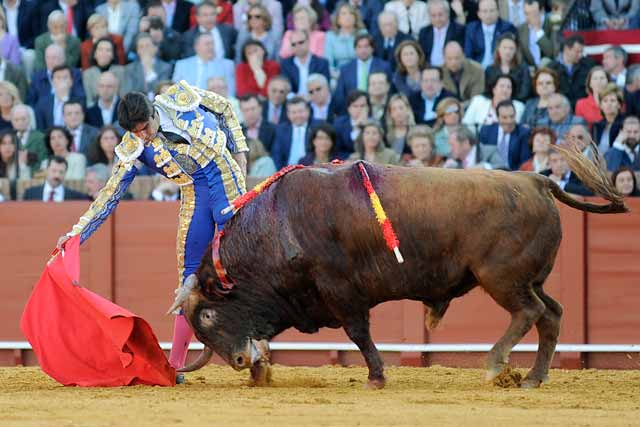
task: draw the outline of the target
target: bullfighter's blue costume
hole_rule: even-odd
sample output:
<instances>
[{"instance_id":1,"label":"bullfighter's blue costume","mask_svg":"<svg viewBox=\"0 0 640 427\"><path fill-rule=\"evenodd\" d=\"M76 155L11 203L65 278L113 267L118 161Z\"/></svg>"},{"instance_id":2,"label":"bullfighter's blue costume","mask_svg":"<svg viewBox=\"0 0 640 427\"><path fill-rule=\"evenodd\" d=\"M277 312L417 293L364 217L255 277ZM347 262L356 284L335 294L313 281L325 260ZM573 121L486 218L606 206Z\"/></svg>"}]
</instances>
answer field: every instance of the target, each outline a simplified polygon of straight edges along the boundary
<instances>
[{"instance_id":1,"label":"bullfighter's blue costume","mask_svg":"<svg viewBox=\"0 0 640 427\"><path fill-rule=\"evenodd\" d=\"M115 208L139 170L140 163L161 174L180 186L181 202L177 240L177 258L180 281L179 285L197 269L204 253L213 236L215 224L220 230L233 213L222 215L221 210L228 206L231 201L246 191L245 179L232 154L248 151L242 130L229 102L219 95L193 87L183 81L170 87L167 92L155 97L154 107L160 118L160 128L155 138L147 143L128 131L115 149L117 160L112 175L95 200L73 228L69 235L81 234L81 243L91 236ZM192 332L181 314L176 319L172 352L170 362L175 368L183 366ZM186 328L188 337L179 337L184 334Z\"/></svg>"}]
</instances>

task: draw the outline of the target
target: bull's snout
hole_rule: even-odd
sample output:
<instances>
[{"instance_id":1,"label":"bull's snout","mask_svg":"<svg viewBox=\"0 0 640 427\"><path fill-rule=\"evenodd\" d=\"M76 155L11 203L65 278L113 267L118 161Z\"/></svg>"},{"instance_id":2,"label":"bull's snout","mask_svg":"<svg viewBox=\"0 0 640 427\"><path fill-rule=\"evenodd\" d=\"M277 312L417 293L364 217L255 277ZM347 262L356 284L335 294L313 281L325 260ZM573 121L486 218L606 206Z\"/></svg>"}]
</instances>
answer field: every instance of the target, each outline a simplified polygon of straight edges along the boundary
<instances>
[{"instance_id":1,"label":"bull's snout","mask_svg":"<svg viewBox=\"0 0 640 427\"><path fill-rule=\"evenodd\" d=\"M242 350L232 354L231 363L234 369L239 370L253 367L257 361L269 362L270 356L268 342L265 340L258 341L253 339L247 339L246 345Z\"/></svg>"}]
</instances>

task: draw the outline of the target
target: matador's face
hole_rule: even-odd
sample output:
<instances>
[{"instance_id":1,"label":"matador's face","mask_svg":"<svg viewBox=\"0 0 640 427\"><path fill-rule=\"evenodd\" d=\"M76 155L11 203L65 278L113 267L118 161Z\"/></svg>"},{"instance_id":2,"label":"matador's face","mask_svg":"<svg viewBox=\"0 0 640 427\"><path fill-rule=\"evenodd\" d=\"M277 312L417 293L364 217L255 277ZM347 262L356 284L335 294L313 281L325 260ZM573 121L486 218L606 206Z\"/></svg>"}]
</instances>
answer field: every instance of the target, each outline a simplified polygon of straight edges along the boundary
<instances>
[{"instance_id":1,"label":"matador's face","mask_svg":"<svg viewBox=\"0 0 640 427\"><path fill-rule=\"evenodd\" d=\"M159 126L159 117L158 113L154 110L152 115L147 122L142 122L136 125L132 131L134 135L146 142L148 142L155 138L158 132Z\"/></svg>"}]
</instances>

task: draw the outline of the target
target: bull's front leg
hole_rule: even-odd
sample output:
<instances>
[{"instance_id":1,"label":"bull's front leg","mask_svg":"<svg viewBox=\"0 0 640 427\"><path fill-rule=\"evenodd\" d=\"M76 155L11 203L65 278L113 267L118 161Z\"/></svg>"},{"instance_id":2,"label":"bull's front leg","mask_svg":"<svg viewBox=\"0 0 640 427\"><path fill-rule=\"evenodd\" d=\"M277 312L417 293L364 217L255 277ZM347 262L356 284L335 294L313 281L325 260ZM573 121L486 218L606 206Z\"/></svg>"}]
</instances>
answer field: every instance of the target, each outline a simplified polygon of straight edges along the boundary
<instances>
[{"instance_id":1,"label":"bull's front leg","mask_svg":"<svg viewBox=\"0 0 640 427\"><path fill-rule=\"evenodd\" d=\"M384 374L384 369L383 362L370 334L368 313L361 317L350 317L343 322L343 326L348 336L359 348L367 364L369 370L368 381L366 388L373 389L380 389L384 387L386 380Z\"/></svg>"}]
</instances>

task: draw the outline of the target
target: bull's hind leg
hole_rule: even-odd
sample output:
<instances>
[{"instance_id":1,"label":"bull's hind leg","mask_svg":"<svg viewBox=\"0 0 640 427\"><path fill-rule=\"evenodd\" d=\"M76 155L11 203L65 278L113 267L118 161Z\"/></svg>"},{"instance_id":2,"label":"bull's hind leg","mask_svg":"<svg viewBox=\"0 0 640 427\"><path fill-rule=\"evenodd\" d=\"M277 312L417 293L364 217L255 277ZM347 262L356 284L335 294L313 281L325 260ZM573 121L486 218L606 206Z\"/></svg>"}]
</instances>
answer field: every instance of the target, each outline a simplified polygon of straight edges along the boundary
<instances>
[{"instance_id":1,"label":"bull's hind leg","mask_svg":"<svg viewBox=\"0 0 640 427\"><path fill-rule=\"evenodd\" d=\"M517 344L539 319L544 312L546 307L540 299L533 291L530 285L520 286L509 286L505 284L502 286L493 286L489 288L485 288L495 301L511 314L511 322L506 332L493 347L488 355L486 380L491 381L497 377L507 365L509 356L513 347Z\"/></svg>"},{"instance_id":2,"label":"bull's hind leg","mask_svg":"<svg viewBox=\"0 0 640 427\"><path fill-rule=\"evenodd\" d=\"M543 382L548 381L548 372L554 353L560 331L560 326L563 309L561 305L551 297L544 292L541 284L534 287L534 291L539 298L544 302L546 309L536 323L536 327L539 338L539 346L534 366L529 372L522 383L522 387L529 388L537 387Z\"/></svg>"},{"instance_id":3,"label":"bull's hind leg","mask_svg":"<svg viewBox=\"0 0 640 427\"><path fill-rule=\"evenodd\" d=\"M384 387L386 381L384 375L383 362L370 334L368 313L360 316L351 316L343 321L343 326L348 336L359 348L367 364L369 371L367 388L374 389L379 389Z\"/></svg>"}]
</instances>

